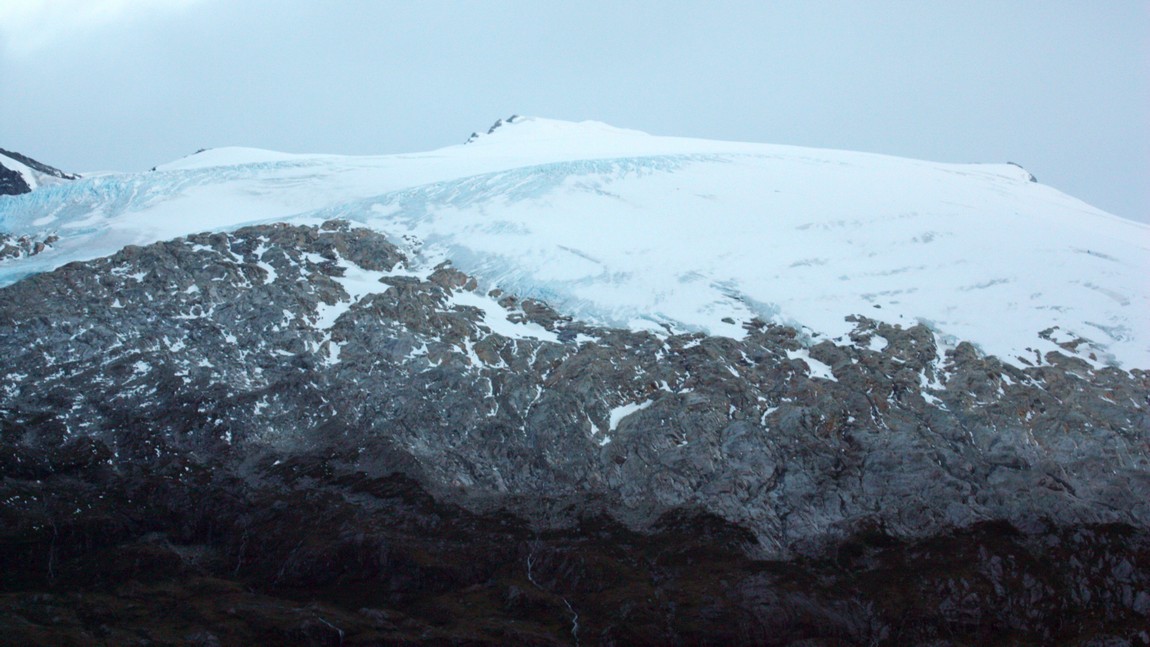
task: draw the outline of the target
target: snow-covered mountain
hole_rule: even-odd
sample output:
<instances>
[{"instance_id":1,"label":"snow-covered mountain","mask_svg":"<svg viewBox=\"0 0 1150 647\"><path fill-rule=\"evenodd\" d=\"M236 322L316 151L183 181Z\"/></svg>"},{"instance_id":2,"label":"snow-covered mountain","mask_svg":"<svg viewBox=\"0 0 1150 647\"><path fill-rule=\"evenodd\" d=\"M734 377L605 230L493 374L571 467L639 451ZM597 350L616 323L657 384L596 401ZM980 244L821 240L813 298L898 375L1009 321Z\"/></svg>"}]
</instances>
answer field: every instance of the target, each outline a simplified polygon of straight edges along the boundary
<instances>
[{"instance_id":1,"label":"snow-covered mountain","mask_svg":"<svg viewBox=\"0 0 1150 647\"><path fill-rule=\"evenodd\" d=\"M951 165L847 152L657 137L607 126L514 117L456 146L421 154L368 157L297 155L239 148L207 150L144 173L89 177L0 198L0 630L12 644L694 644L707 645L1144 644L1150 609L1150 355L1147 349L1147 227L1110 216L1040 184L1015 165Z\"/></svg>"},{"instance_id":2,"label":"snow-covered mountain","mask_svg":"<svg viewBox=\"0 0 1150 647\"><path fill-rule=\"evenodd\" d=\"M347 219L409 243L414 258L429 267L449 258L482 285L542 299L576 317L613 326L693 331L739 337L750 318L798 326L813 339L843 336L851 327L843 318L856 313L903 326L924 322L949 346L964 339L1016 366L1040 362L1049 350L1071 351L1095 365L1150 368L1150 227L1115 217L1035 181L1023 168L1010 164L945 164L863 153L653 136L596 123L513 117L460 145L425 153L368 157L288 154L241 148L211 149L156 168L153 172L107 176L54 185L0 202L0 231L33 239L57 236L49 251L0 264L0 285L59 265L181 235L269 222L314 224L333 218Z\"/></svg>"}]
</instances>

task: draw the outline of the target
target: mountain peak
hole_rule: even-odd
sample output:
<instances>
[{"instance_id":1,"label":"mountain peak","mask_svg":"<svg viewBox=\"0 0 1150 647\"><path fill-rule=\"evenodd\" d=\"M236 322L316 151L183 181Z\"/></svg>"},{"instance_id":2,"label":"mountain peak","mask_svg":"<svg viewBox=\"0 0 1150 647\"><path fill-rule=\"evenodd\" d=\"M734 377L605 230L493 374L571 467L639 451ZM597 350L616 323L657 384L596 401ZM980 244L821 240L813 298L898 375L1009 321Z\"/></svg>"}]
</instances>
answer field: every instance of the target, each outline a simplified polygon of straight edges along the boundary
<instances>
[{"instance_id":1,"label":"mountain peak","mask_svg":"<svg viewBox=\"0 0 1150 647\"><path fill-rule=\"evenodd\" d=\"M505 145L512 143L523 143L531 141L553 145L566 141L600 141L613 138L631 139L636 137L651 138L649 134L640 131L620 128L598 121L588 120L578 122L520 115L516 114L504 119L499 119L484 133L473 132L464 144L487 143Z\"/></svg>"}]
</instances>

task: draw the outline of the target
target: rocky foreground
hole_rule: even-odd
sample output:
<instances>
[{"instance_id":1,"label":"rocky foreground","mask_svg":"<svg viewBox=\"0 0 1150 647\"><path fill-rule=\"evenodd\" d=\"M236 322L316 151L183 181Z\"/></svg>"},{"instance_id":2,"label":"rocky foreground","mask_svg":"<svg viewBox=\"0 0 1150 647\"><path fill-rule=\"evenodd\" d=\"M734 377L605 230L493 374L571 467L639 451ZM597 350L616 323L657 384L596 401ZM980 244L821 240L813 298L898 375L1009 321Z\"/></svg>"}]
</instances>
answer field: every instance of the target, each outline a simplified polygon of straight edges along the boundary
<instances>
[{"instance_id":1,"label":"rocky foreground","mask_svg":"<svg viewBox=\"0 0 1150 647\"><path fill-rule=\"evenodd\" d=\"M948 348L924 325L894 326L858 316L850 338L808 341L787 327L750 319L745 339L601 328L562 316L541 302L478 289L474 280L447 265L420 266L418 248L334 221L320 227L264 226L155 244L31 277L0 291L0 630L17 644L1009 644L1150 644L1150 376L1055 352L1014 367L960 342Z\"/></svg>"}]
</instances>

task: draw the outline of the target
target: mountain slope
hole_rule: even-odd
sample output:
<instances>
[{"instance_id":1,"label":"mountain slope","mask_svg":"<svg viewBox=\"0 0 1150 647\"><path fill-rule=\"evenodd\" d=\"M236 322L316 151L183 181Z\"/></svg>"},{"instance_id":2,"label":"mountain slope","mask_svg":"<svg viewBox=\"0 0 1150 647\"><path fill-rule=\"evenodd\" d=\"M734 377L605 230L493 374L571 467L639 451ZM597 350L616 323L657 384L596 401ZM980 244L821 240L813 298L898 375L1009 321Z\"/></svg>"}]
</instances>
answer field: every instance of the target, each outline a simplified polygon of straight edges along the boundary
<instances>
[{"instance_id":1,"label":"mountain slope","mask_svg":"<svg viewBox=\"0 0 1150 647\"><path fill-rule=\"evenodd\" d=\"M634 644L782 644L817 639L853 646L935 640L974 645L1008 637L1050 644L1137 634L1150 612L1146 527L1150 526L1150 386L1146 372L1099 368L1055 351L1039 366L1019 369L979 355L967 343L945 352L922 324L905 328L855 316L851 339L802 347L796 330L752 319L742 339L600 328L512 294L488 294L452 266L418 267L379 234L332 220L320 227L268 225L126 248L108 258L66 265L0 290L0 584L0 627L8 616L17 641L59 643L67 636L188 636L199 630L227 642L275 641L320 645L353 636L356 644L452 642L570 644L577 639ZM85 601L43 592L82 591Z\"/></svg>"},{"instance_id":2,"label":"mountain slope","mask_svg":"<svg viewBox=\"0 0 1150 647\"><path fill-rule=\"evenodd\" d=\"M101 439L122 454L146 440L157 456L192 451L210 457L264 446L286 451L332 442L356 449L367 463L381 452L403 456L404 471L449 499L602 496L622 518L693 504L751 528L774 556L870 519L902 535L920 536L977 519L1022 519L1034 514L1066 521L1150 523L1145 381L1113 368L1094 370L1081 360L1050 352L1042 366L1019 369L977 355L968 343L947 352L924 325L904 328L854 316L850 339L802 348L795 330L755 319L747 323L741 339L600 328L511 294L488 296L470 277L447 265L412 270L405 255L378 234L334 220L319 228L264 226L123 250L107 259L69 266L8 287L0 312L3 389L0 398L6 421L45 443L83 436Z\"/></svg>"},{"instance_id":3,"label":"mountain slope","mask_svg":"<svg viewBox=\"0 0 1150 647\"><path fill-rule=\"evenodd\" d=\"M9 281L71 261L112 253L126 244L144 244L180 235L280 220L312 225L336 217L373 228L394 240L417 241L421 252L412 259L432 265L448 258L487 288L500 288L544 300L572 315L605 325L742 335L741 323L753 318L798 326L810 336L839 337L851 330L844 316L861 313L892 324L925 323L950 342L968 341L1016 366L1040 361L1048 350L1073 351L1096 365L1150 367L1150 343L1142 323L1150 318L1150 291L1142 277L1150 273L1150 227L1117 218L1039 184L1017 166L940 164L857 153L649 136L590 122L578 124L518 117L459 146L421 154L362 158L290 155L247 149L220 149L198 153L148 173L97 178L24 196L0 205L0 229L14 235L61 237L50 252L0 265L0 280Z\"/></svg>"},{"instance_id":4,"label":"mountain slope","mask_svg":"<svg viewBox=\"0 0 1150 647\"><path fill-rule=\"evenodd\" d=\"M1150 615L1150 375L1142 368L1145 228L1107 215L1040 185L1015 166L954 166L851 153L655 137L605 126L512 118L459 146L420 155L365 158L293 155L248 149L203 151L148 173L90 178L0 200L0 399L0 632L17 644L170 642L200 644L1073 644L1140 644Z\"/></svg>"},{"instance_id":5,"label":"mountain slope","mask_svg":"<svg viewBox=\"0 0 1150 647\"><path fill-rule=\"evenodd\" d=\"M7 195L16 195L30 192L39 187L57 184L63 181L79 179L78 175L66 173L18 153L0 149L0 196Z\"/></svg>"}]
</instances>

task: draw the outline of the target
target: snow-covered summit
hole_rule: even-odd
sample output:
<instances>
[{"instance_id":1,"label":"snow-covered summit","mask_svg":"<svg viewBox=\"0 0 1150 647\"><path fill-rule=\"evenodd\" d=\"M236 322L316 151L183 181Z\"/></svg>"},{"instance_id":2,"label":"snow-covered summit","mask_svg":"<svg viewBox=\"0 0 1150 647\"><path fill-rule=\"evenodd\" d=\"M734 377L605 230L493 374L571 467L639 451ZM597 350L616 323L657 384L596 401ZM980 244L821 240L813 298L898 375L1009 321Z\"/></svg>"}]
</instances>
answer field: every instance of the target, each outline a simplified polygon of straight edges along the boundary
<instances>
[{"instance_id":1,"label":"snow-covered summit","mask_svg":"<svg viewBox=\"0 0 1150 647\"><path fill-rule=\"evenodd\" d=\"M159 171L175 171L263 163L285 162L314 158L318 156L301 155L248 147L221 147L200 150L192 154L165 164L159 165L152 170Z\"/></svg>"},{"instance_id":2,"label":"snow-covered summit","mask_svg":"<svg viewBox=\"0 0 1150 647\"><path fill-rule=\"evenodd\" d=\"M612 150L623 146L627 150L648 145L658 140L670 140L675 138L655 137L641 131L619 128L597 121L574 122L514 115L506 119L499 119L483 134L473 133L465 144L535 149L544 148L563 149L569 154L578 150L603 151L605 146Z\"/></svg>"},{"instance_id":3,"label":"snow-covered summit","mask_svg":"<svg viewBox=\"0 0 1150 647\"><path fill-rule=\"evenodd\" d=\"M382 231L428 265L448 259L490 287L542 298L570 314L611 325L743 335L742 324L753 317L800 326L812 337L842 335L851 329L844 317L858 313L906 326L925 321L945 339L970 341L1010 362L1036 362L1049 350L1072 351L1090 362L1150 369L1150 284L1150 227L1113 216L1035 181L1024 169L1012 164L947 164L853 152L657 136L601 124L514 116L463 144L425 153L366 157L295 155L240 148L212 149L157 168L156 172L98 177L49 188L0 202L0 233L60 236L50 251L0 264L0 285L69 262L179 235L273 221L312 222L341 218Z\"/></svg>"}]
</instances>

